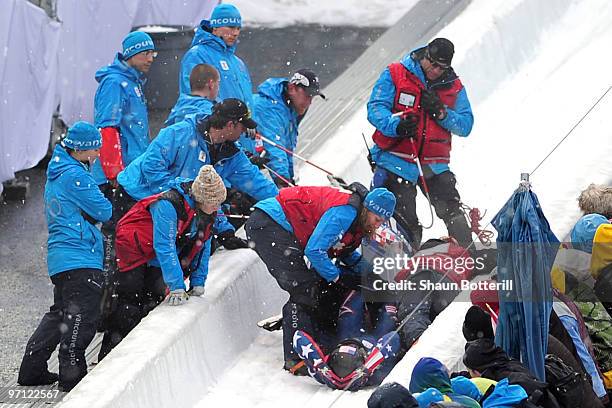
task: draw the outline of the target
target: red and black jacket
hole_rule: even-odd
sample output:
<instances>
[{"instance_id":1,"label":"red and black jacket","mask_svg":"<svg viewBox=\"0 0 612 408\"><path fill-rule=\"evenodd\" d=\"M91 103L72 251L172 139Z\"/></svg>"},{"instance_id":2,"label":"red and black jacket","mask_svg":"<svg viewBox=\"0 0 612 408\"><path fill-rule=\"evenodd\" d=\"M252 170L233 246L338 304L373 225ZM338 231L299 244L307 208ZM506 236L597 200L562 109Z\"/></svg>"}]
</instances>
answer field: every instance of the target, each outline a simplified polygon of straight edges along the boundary
<instances>
[{"instance_id":1,"label":"red and black jacket","mask_svg":"<svg viewBox=\"0 0 612 408\"><path fill-rule=\"evenodd\" d=\"M450 159L451 143L452 137L450 132L441 126L420 107L421 93L426 87L416 75L411 72L402 64L398 62L388 66L396 90L392 113L403 112L403 118L408 114L416 114L419 118L415 142L416 152L414 151L411 141L405 138L388 137L377 129L373 136L374 142L382 149L396 154L407 161L414 162L414 154L417 153L421 163L427 164L438 163L448 163ZM432 85L432 89L436 92L442 103L452 109L455 107L457 96L463 88L461 81L451 72L454 78L447 82L437 85Z\"/></svg>"},{"instance_id":2,"label":"red and black jacket","mask_svg":"<svg viewBox=\"0 0 612 408\"><path fill-rule=\"evenodd\" d=\"M191 264L197 254L201 254L205 242L210 238L214 217L202 213L191 207L181 193L174 189L145 198L138 202L120 220L117 225L115 247L118 268L120 272L126 272L144 264L156 257L153 245L153 221L149 209L152 204L160 200L168 200L173 206L177 214L177 239L176 244L183 271L187 275L197 268L197 265L190 269ZM187 236L193 221L198 223L196 236L192 237Z\"/></svg>"}]
</instances>

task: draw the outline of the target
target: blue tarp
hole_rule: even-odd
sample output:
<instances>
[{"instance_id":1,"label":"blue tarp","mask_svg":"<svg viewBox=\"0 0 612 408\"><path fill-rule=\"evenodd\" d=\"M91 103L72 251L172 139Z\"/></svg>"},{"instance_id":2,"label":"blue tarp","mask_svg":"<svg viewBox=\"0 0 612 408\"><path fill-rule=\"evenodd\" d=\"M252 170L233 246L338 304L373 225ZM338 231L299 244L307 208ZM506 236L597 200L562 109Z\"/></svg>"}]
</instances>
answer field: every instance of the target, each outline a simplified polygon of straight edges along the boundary
<instances>
[{"instance_id":1,"label":"blue tarp","mask_svg":"<svg viewBox=\"0 0 612 408\"><path fill-rule=\"evenodd\" d=\"M544 358L546 353L549 325L549 318L552 308L552 290L550 273L559 243L543 213L536 195L532 192L527 184L522 184L493 219L492 223L498 232L498 281L513 281L512 290L499 292L500 308L499 320L496 335L496 343L506 351L509 356L519 359L541 380L545 380Z\"/></svg>"}]
</instances>

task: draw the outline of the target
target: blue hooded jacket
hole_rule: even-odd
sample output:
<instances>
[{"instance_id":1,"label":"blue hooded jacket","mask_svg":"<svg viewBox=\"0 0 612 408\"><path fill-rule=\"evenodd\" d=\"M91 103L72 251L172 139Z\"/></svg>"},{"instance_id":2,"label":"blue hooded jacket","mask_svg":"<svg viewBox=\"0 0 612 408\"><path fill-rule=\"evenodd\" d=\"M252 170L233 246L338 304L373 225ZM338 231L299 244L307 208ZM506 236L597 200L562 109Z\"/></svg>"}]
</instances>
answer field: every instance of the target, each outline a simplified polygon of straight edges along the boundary
<instances>
[{"instance_id":1,"label":"blue hooded jacket","mask_svg":"<svg viewBox=\"0 0 612 408\"><path fill-rule=\"evenodd\" d=\"M48 227L48 272L50 276L66 271L81 268L103 269L103 238L101 232L89 221L85 220L85 214L90 219L100 222L108 221L112 214L112 205L102 194L88 169L86 165L71 157L59 143L55 148L47 170L47 179L44 196L45 202L45 211Z\"/></svg>"},{"instance_id":2,"label":"blue hooded jacket","mask_svg":"<svg viewBox=\"0 0 612 408\"><path fill-rule=\"evenodd\" d=\"M169 116L164 124L167 126L174 124L183 120L188 114L204 113L209 116L212 112L212 108L215 102L203 97L185 94L180 94L178 99L175 105L170 112Z\"/></svg>"},{"instance_id":3,"label":"blue hooded jacket","mask_svg":"<svg viewBox=\"0 0 612 408\"><path fill-rule=\"evenodd\" d=\"M189 115L182 121L163 129L143 154L118 174L117 180L132 198L138 200L167 190L176 177L195 179L201 167L206 164L211 164L226 183L258 200L274 197L279 193L275 184L261 173L235 144L227 142L219 145L212 145L197 131L197 124L209 115L201 113ZM231 229L225 217L219 217L214 229L220 232Z\"/></svg>"},{"instance_id":4,"label":"blue hooded jacket","mask_svg":"<svg viewBox=\"0 0 612 408\"><path fill-rule=\"evenodd\" d=\"M397 136L396 128L400 120L399 116L391 117L394 103L396 89L391 77L390 70L386 67L375 84L367 105L368 117L369 122L384 134L391 137ZM470 134L473 124L473 115L471 106L464 87L458 94L454 109L447 108L447 116L442 120L438 121L439 125L456 135L466 137ZM414 183L418 177L418 170L416 164L408 162L374 145L371 149L372 158L378 166ZM422 84L428 84L424 73L418 61L412 58L412 53L420 51L417 49L404 57L401 61L402 65L421 80ZM436 175L449 170L448 164L444 163L429 164L431 169Z\"/></svg>"},{"instance_id":5,"label":"blue hooded jacket","mask_svg":"<svg viewBox=\"0 0 612 408\"><path fill-rule=\"evenodd\" d=\"M146 80L143 74L123 61L118 53L113 63L98 70L94 77L99 84L94 100L94 125L99 128L114 127L119 129L123 163L125 167L142 154L150 143L146 101L143 89ZM99 160L94 163L92 170L94 178L99 185L107 182Z\"/></svg>"},{"instance_id":6,"label":"blue hooded jacket","mask_svg":"<svg viewBox=\"0 0 612 408\"><path fill-rule=\"evenodd\" d=\"M212 164L219 175L234 187L258 200L276 196L279 192L273 182L263 176L240 149L233 143L226 143L214 145L207 141L199 132L196 124L205 119L208 115L199 113L195 115L189 115L182 121L161 130L159 134L144 153L121 172L118 176L118 180L131 197L137 200L165 191L170 187L170 183L177 177L195 179L201 167L206 164Z\"/></svg>"},{"instance_id":7,"label":"blue hooded jacket","mask_svg":"<svg viewBox=\"0 0 612 408\"><path fill-rule=\"evenodd\" d=\"M443 394L449 397L452 401L457 402L469 408L480 408L480 404L472 398L462 395L454 393L451 384L447 368L439 361L433 358L426 357L420 359L414 367L410 381L409 389L412 394L426 391L430 388L434 388L438 390Z\"/></svg>"},{"instance_id":8,"label":"blue hooded jacket","mask_svg":"<svg viewBox=\"0 0 612 408\"><path fill-rule=\"evenodd\" d=\"M149 207L153 223L153 246L157 257L148 264L161 267L163 278L170 290L186 289L184 282L183 273L176 245L176 237L178 226L178 218L175 208L168 200L159 200ZM202 248L201 253L195 256L191 266L198 266L190 275L190 286L204 286L208 272L211 239L209 238ZM181 178L178 178L167 184L173 189L179 192L187 201L190 206L194 209L195 203L191 196L183 191L182 184L192 180ZM197 220L195 216L188 228L188 236L197 236Z\"/></svg>"},{"instance_id":9,"label":"blue hooded jacket","mask_svg":"<svg viewBox=\"0 0 612 408\"><path fill-rule=\"evenodd\" d=\"M195 65L205 63L213 66L220 72L220 86L218 98L222 100L229 98L236 98L245 102L250 109L252 105L252 95L253 89L249 71L245 63L235 55L236 45L228 47L222 39L212 34L212 29L208 20L202 20L196 31L190 48L183 57L179 77L180 94L190 94L190 84L189 79L191 72Z\"/></svg>"},{"instance_id":10,"label":"blue hooded jacket","mask_svg":"<svg viewBox=\"0 0 612 408\"><path fill-rule=\"evenodd\" d=\"M253 117L258 125L257 131L267 138L281 145L291 151L295 150L297 143L299 122L297 112L288 105L283 95L288 82L288 78L269 78L258 87L258 93L253 96ZM294 178L293 160L292 156L278 148L264 142L264 147L270 160L268 166L285 178ZM242 146L247 148L252 141L245 141L241 139ZM253 145L250 152L255 153Z\"/></svg>"}]
</instances>

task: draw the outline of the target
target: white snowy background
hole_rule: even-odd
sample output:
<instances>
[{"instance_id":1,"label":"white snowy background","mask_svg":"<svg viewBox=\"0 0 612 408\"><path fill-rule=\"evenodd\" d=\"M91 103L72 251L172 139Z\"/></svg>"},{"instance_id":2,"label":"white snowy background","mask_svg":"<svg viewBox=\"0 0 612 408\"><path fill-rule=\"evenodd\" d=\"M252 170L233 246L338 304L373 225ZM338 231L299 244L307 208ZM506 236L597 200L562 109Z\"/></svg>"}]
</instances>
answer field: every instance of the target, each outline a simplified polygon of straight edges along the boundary
<instances>
[{"instance_id":1,"label":"white snowy background","mask_svg":"<svg viewBox=\"0 0 612 408\"><path fill-rule=\"evenodd\" d=\"M236 5L241 13L245 26L261 26L273 28L282 27L298 24L318 24L330 26L367 26L380 27L393 25L418 1L414 0L255 0L232 0L224 2Z\"/></svg>"}]
</instances>

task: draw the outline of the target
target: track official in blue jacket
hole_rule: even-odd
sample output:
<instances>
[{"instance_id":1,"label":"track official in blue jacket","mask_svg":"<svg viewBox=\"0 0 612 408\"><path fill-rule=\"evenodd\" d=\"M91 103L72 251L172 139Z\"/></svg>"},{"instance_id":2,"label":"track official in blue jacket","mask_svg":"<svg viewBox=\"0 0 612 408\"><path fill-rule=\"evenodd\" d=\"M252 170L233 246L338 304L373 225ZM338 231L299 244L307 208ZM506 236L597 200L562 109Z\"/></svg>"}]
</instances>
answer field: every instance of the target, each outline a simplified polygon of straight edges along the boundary
<instances>
[{"instance_id":1,"label":"track official in blue jacket","mask_svg":"<svg viewBox=\"0 0 612 408\"><path fill-rule=\"evenodd\" d=\"M123 42L123 51L117 54L113 62L97 71L95 75L96 80L99 84L94 99L94 105L95 125L100 128L104 142L100 154L100 159L94 164L92 172L98 184L104 184L109 181L114 185L117 174L125 167L145 151L150 142L147 107L143 88L146 82L145 75L149 70L156 54L153 41L147 33L136 31L127 35Z\"/></svg>"},{"instance_id":2,"label":"track official in blue jacket","mask_svg":"<svg viewBox=\"0 0 612 408\"><path fill-rule=\"evenodd\" d=\"M49 312L44 315L38 327L28 342L21 365L18 380L19 385L46 385L58 381L58 374L48 372L47 361L59 343L59 383L61 391L69 391L87 374L87 366L84 354L96 331L102 288L103 236L95 224L106 221L111 217L112 209L111 203L105 198L89 171L89 167L99 155L102 138L97 128L87 122L77 122L68 131L61 144L56 146L48 166L44 198L48 232L48 272L54 287L54 303Z\"/></svg>"},{"instance_id":3,"label":"track official in blue jacket","mask_svg":"<svg viewBox=\"0 0 612 408\"><path fill-rule=\"evenodd\" d=\"M273 197L278 194L278 189L272 181L263 176L256 166L252 164L235 142L246 128L254 129L257 125L250 117L249 111L243 102L235 99L229 99L214 106L212 115L201 113L188 116L182 121L163 129L144 154L123 170L118 177L120 194L124 203L118 203L123 214L138 200L166 190L171 182L177 177L194 179L202 165L211 164L227 184L257 200ZM215 226L215 231L222 232L234 229L223 217L218 217L218 222Z\"/></svg>"},{"instance_id":4,"label":"track official in blue jacket","mask_svg":"<svg viewBox=\"0 0 612 408\"><path fill-rule=\"evenodd\" d=\"M242 22L239 10L231 4L220 4L213 10L210 20L203 20L197 28L190 48L182 58L179 81L180 93L189 94L191 90L189 80L192 69L198 64L204 63L212 65L218 70L221 76L221 83L219 93L220 99L235 98L244 101L251 109L253 87L247 66L235 53Z\"/></svg>"},{"instance_id":5,"label":"track official in blue jacket","mask_svg":"<svg viewBox=\"0 0 612 408\"><path fill-rule=\"evenodd\" d=\"M208 115L212 114L212 108L218 96L220 83L220 77L218 72L212 65L206 64L198 64L193 69L189 78L191 89L190 94L180 94L176 104L172 109L164 125L169 126L183 120L187 115L199 113L204 113Z\"/></svg>"},{"instance_id":6,"label":"track official in blue jacket","mask_svg":"<svg viewBox=\"0 0 612 408\"><path fill-rule=\"evenodd\" d=\"M291 151L295 150L298 139L298 127L310 106L314 97L318 95L325 98L321 92L318 77L313 71L306 69L300 69L290 78L269 78L258 87L258 93L253 96L253 116L258 124L257 130L259 134ZM263 153L255 146L251 153L269 159L267 166L281 177L272 173L273 178L279 187L284 187L288 186L282 179L286 179L294 184L294 171L293 156L279 148L263 141ZM246 146L253 142L243 140L244 134L241 139L241 145Z\"/></svg>"},{"instance_id":7,"label":"track official in blue jacket","mask_svg":"<svg viewBox=\"0 0 612 408\"><path fill-rule=\"evenodd\" d=\"M139 200L167 189L169 184L177 177L194 178L203 164L212 164L221 177L235 187L258 200L276 196L278 190L272 182L264 177L237 146L235 142L246 128L255 128L256 124L250 117L249 112L244 103L235 99L228 99L215 106L211 115L201 114L189 115L182 121L161 130L146 152L119 174L118 182L133 199Z\"/></svg>"}]
</instances>

